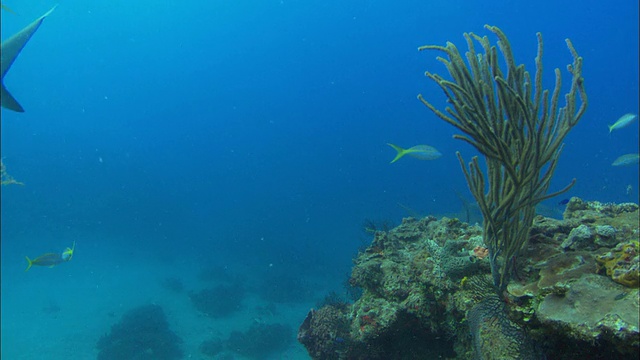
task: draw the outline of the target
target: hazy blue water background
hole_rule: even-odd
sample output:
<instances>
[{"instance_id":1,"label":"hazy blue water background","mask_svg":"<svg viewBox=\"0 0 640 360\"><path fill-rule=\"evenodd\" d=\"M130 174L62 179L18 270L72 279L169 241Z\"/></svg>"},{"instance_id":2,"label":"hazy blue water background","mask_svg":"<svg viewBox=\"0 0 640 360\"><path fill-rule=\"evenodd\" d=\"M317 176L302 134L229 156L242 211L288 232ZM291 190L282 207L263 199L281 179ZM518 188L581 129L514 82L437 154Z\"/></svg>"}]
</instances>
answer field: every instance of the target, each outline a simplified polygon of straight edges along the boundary
<instances>
[{"instance_id":1,"label":"hazy blue water background","mask_svg":"<svg viewBox=\"0 0 640 360\"><path fill-rule=\"evenodd\" d=\"M568 89L566 66L572 59L563 40L569 37L584 60L584 76L590 104L585 116L569 136L553 183L556 190L577 177L577 184L567 195L593 200L621 202L638 200L638 167L611 167L613 160L622 154L638 152L638 123L609 135L607 126L627 112L638 113L638 1L515 1L215 1L63 1L31 40L6 77L5 85L27 110L23 115L2 110L2 158L10 173L27 185L2 188L2 264L3 330L21 321L19 314L36 314L47 296L76 299L89 313L99 287L108 282L113 292L135 272L144 273L153 263L162 277L192 265L194 271L211 263L241 270L256 281L268 271L294 274L314 285L306 309L330 289L340 290L358 247L367 240L360 227L365 218L398 222L408 214L399 203L425 214L451 214L461 211L457 191L471 198L454 153L459 149L468 160L474 153L470 147L450 137L456 132L415 99L418 93L443 108L443 93L423 75L425 70L445 74L434 52L417 52L417 46L452 41L465 50L464 32L489 33L481 27L487 23L501 27L510 38L517 61L533 71L537 30L545 38L545 85L553 86L553 68L560 66ZM55 4L49 1L6 1L19 15L2 12L2 39L15 32ZM24 256L62 249L75 240L78 244L76 259L55 269L35 269L23 274ZM440 159L426 162L408 158L390 165L394 152L386 143L408 146L430 144L444 153ZM94 331L105 331L113 320L102 319ZM125 309L139 304L133 301L118 300ZM546 205L560 211L555 198ZM27 298L34 307L18 303ZM189 285L188 273L179 273ZM15 316L5 321L6 311Z\"/></svg>"}]
</instances>

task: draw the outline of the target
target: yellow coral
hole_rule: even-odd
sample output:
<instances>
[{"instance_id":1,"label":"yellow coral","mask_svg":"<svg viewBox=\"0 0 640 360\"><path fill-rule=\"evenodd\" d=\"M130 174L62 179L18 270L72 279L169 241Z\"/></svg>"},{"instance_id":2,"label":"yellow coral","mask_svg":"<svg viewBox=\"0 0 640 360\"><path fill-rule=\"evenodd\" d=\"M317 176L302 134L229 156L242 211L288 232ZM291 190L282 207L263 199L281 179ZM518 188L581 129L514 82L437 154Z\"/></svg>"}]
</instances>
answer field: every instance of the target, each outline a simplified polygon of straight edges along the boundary
<instances>
[{"instance_id":1,"label":"yellow coral","mask_svg":"<svg viewBox=\"0 0 640 360\"><path fill-rule=\"evenodd\" d=\"M595 259L599 266L599 271L603 266L606 270L606 274L615 281L623 285L630 287L640 287L640 269L638 248L640 248L638 241L630 241L628 242L619 244L609 252L605 254L597 256Z\"/></svg>"}]
</instances>

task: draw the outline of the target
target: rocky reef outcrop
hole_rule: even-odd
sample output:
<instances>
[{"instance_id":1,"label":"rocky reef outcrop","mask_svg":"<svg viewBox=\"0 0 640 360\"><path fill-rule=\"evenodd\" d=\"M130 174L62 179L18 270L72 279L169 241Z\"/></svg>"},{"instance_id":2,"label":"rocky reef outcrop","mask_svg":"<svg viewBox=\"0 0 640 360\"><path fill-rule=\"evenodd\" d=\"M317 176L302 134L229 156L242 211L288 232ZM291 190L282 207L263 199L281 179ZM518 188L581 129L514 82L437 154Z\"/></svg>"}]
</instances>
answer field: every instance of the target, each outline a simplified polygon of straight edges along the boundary
<instances>
[{"instance_id":1,"label":"rocky reef outcrop","mask_svg":"<svg viewBox=\"0 0 640 360\"><path fill-rule=\"evenodd\" d=\"M111 331L100 338L95 347L99 350L97 360L175 360L183 358L182 341L170 328L163 310L159 305L151 304L131 309L123 315L121 321L111 327Z\"/></svg>"},{"instance_id":2,"label":"rocky reef outcrop","mask_svg":"<svg viewBox=\"0 0 640 360\"><path fill-rule=\"evenodd\" d=\"M489 359L493 358L604 359L636 359L640 350L638 274L639 265L638 248L639 227L638 204L605 204L572 198L567 205L562 221L538 216L530 233L530 240L516 261L518 271L505 294L491 296L488 259L483 257L482 229L454 219L429 217L404 219L401 225L387 232L376 232L371 245L356 257L349 284L363 289L362 297L352 304L330 305L310 312L300 328L298 338L314 359ZM494 312L507 315L500 319L490 315Z\"/></svg>"}]
</instances>

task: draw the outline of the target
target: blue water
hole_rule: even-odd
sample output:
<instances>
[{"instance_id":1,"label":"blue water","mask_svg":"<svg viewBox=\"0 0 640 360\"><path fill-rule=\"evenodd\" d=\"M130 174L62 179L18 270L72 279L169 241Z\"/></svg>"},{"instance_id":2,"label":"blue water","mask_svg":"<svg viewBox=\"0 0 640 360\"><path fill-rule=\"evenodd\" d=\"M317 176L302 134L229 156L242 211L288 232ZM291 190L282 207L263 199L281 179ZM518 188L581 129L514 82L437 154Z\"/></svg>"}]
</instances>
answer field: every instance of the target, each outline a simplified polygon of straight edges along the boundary
<instances>
[{"instance_id":1,"label":"blue water","mask_svg":"<svg viewBox=\"0 0 640 360\"><path fill-rule=\"evenodd\" d=\"M533 71L537 32L544 34L545 87L553 87L553 67L563 70L565 91L570 81L565 66L572 61L563 39L569 37L584 60L583 74L589 99L588 111L568 138L551 188L560 189L575 177L578 183L565 195L606 202L638 202L638 166L611 167L618 155L638 152L638 122L609 134L607 126L626 113L638 113L638 1L607 2L591 0L549 1L320 1L267 0L261 1L71 1L62 2L25 47L3 82L27 112L21 114L2 109L2 157L9 173L26 185L2 187L2 358L39 358L37 349L64 354L60 346L82 346L82 359L96 357L95 343L126 310L151 301L163 304L174 330L186 341L185 353L199 359L198 340L188 341L190 324L177 320L196 316L186 294L170 294L158 282L169 275L182 279L188 292L209 286L196 279L200 270L217 265L247 279L248 300L235 321L210 319L206 326L213 331L246 330L256 306L265 303L250 287L272 272L301 279L308 290L298 302L278 304L280 316L268 321L289 323L295 330L307 311L330 290L341 292L358 247L370 239L361 231L364 219L399 223L409 208L421 214L458 214L462 206L456 192L471 199L454 152L459 150L467 160L476 153L469 145L451 138L455 130L434 115L415 98L419 92L442 109L446 105L442 92L422 74L426 71L446 74L435 52L417 52L418 45L454 43L465 50L464 31L492 36L482 25L498 25L510 39L517 60ZM2 36L4 40L55 5L54 1L2 1L18 14L2 11ZM78 244L73 260L54 268L34 268L25 274L25 257L63 249L74 241ZM408 147L422 143L436 147L444 156L431 162L407 157L389 165L395 154L386 142ZM43 342L43 333L52 333L64 328L64 345ZM305 351L293 342L282 356L305 358ZM41 311L52 300L61 308L53 315ZM558 198L544 204L559 213Z\"/></svg>"}]
</instances>

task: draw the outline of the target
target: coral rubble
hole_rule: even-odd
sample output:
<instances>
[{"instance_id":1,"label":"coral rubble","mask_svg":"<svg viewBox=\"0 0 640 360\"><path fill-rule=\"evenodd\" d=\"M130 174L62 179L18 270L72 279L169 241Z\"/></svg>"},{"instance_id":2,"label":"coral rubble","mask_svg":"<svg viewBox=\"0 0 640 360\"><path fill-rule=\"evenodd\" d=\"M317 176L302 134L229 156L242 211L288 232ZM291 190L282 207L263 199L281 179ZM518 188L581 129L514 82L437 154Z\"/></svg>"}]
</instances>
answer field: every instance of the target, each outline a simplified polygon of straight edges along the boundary
<instances>
[{"instance_id":1,"label":"coral rubble","mask_svg":"<svg viewBox=\"0 0 640 360\"><path fill-rule=\"evenodd\" d=\"M363 295L352 305L330 304L309 313L299 329L298 338L314 359L381 359L396 358L429 359L435 358L478 359L498 358L513 353L523 359L570 359L587 355L592 359L635 359L640 351L638 276L638 206L634 204L603 204L572 198L567 205L563 221L536 216L528 242L515 262L517 271L502 298L492 293L488 259L478 255L484 247L481 228L448 218L404 219L401 225L387 232L377 231L370 246L356 258L349 283L363 289Z\"/></svg>"}]
</instances>

